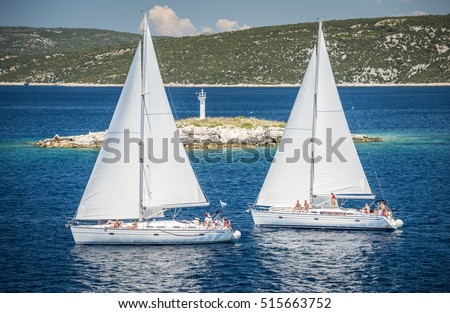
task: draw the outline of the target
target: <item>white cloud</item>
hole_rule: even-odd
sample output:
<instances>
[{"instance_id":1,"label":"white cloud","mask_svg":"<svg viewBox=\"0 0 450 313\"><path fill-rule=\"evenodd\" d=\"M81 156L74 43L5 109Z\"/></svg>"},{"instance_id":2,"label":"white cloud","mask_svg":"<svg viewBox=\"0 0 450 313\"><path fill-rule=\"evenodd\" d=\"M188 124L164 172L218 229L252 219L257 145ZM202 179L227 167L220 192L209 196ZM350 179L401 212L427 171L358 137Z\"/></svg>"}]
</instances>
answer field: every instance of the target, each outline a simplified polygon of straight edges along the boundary
<instances>
[{"instance_id":1,"label":"white cloud","mask_svg":"<svg viewBox=\"0 0 450 313\"><path fill-rule=\"evenodd\" d=\"M252 27L246 24L242 26L238 26L240 25L235 21L231 21L227 19L218 19L216 23L216 27L218 32L223 32L241 30L248 29L252 28Z\"/></svg>"},{"instance_id":2,"label":"white cloud","mask_svg":"<svg viewBox=\"0 0 450 313\"><path fill-rule=\"evenodd\" d=\"M166 5L163 7L156 4L149 12L150 21L154 27L156 35L169 36L176 36L174 37L194 35L198 32L189 19L183 19L178 17L175 12L171 8Z\"/></svg>"},{"instance_id":3,"label":"white cloud","mask_svg":"<svg viewBox=\"0 0 450 313\"><path fill-rule=\"evenodd\" d=\"M252 27L246 24L242 25L244 26L239 27L239 30L251 29Z\"/></svg>"},{"instance_id":4,"label":"white cloud","mask_svg":"<svg viewBox=\"0 0 450 313\"><path fill-rule=\"evenodd\" d=\"M239 29L238 23L235 21L231 21L227 19L218 19L216 23L217 30L220 32L229 31L234 31Z\"/></svg>"},{"instance_id":5,"label":"white cloud","mask_svg":"<svg viewBox=\"0 0 450 313\"><path fill-rule=\"evenodd\" d=\"M156 5L148 11L149 21L153 27L155 35L170 36L178 37L183 36L191 36L201 34L210 34L218 32L224 32L249 29L253 27L246 24L239 26L238 22L229 20L224 18L217 20L215 30L211 27L205 26L201 26L201 32L197 32L197 30L188 18L179 18L174 10L167 5L163 6Z\"/></svg>"},{"instance_id":6,"label":"white cloud","mask_svg":"<svg viewBox=\"0 0 450 313\"><path fill-rule=\"evenodd\" d=\"M202 32L200 33L205 34L209 34L214 33L213 29L210 27L202 26Z\"/></svg>"}]
</instances>

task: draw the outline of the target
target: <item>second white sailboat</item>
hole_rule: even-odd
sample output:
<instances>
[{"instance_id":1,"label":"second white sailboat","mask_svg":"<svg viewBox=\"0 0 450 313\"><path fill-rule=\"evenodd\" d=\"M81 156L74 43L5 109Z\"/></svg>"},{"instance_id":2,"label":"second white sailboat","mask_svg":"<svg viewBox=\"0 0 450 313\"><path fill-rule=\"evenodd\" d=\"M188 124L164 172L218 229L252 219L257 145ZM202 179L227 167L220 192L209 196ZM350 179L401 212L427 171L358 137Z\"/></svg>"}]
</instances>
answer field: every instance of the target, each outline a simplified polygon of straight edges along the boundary
<instances>
[{"instance_id":1,"label":"second white sailboat","mask_svg":"<svg viewBox=\"0 0 450 313\"><path fill-rule=\"evenodd\" d=\"M376 202L355 148L348 126L335 82L320 22L317 45L312 54L281 141L255 204L250 207L254 222L257 226L278 227L351 229L395 229L403 225L403 221L394 219L392 212L383 201ZM357 199L373 203L372 207L358 208L345 208L344 205L347 201Z\"/></svg>"}]
</instances>

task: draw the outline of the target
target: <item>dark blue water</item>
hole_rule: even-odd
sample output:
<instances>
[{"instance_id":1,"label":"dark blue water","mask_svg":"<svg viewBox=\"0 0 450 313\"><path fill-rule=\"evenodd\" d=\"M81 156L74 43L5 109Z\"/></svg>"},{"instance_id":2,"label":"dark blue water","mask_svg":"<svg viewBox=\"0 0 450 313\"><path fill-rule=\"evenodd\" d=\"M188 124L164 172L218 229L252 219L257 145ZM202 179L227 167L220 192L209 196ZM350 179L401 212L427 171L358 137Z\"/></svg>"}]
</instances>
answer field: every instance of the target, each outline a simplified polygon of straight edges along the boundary
<instances>
[{"instance_id":1,"label":"dark blue water","mask_svg":"<svg viewBox=\"0 0 450 313\"><path fill-rule=\"evenodd\" d=\"M227 214L243 237L236 243L204 246L75 246L69 230L63 224L74 215L97 155L96 150L43 149L34 147L29 142L58 134L63 135L80 134L107 129L121 88L28 87L0 87L0 230L0 292L450 292L450 207L448 203L450 164L450 87L434 87L342 88L340 93L352 132L379 135L386 139L383 143L357 144L369 181L377 196L386 198L406 225L400 230L389 232L358 231L278 230L255 229L250 215L245 211L247 203L254 201L270 164L263 158L246 164L238 161L244 152L236 151L213 151L222 161L213 164L204 162L194 165L207 195L217 208L218 197L228 203ZM296 88L205 88L207 95L207 116L242 116L286 120L296 95ZM197 88L170 88L170 96L177 119L198 115ZM183 212L192 217L201 215L204 209Z\"/></svg>"}]
</instances>

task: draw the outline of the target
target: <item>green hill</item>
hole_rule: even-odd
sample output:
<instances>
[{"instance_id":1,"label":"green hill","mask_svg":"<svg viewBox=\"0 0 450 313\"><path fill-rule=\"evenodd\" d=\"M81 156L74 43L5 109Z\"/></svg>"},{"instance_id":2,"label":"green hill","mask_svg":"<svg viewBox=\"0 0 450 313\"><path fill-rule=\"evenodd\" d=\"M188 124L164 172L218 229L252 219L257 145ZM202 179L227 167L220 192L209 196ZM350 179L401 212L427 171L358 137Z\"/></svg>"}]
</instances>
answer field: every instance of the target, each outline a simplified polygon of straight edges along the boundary
<instances>
[{"instance_id":1,"label":"green hill","mask_svg":"<svg viewBox=\"0 0 450 313\"><path fill-rule=\"evenodd\" d=\"M164 37L154 39L163 77L165 83L192 84L295 84L300 82L316 39L318 23L297 24L254 28L240 31L179 38ZM450 15L442 16L428 16L340 20L324 21L324 31L337 83L450 83ZM16 27L0 27L0 82L79 83L97 83L106 84L123 83L140 35L93 29L55 29Z\"/></svg>"}]
</instances>

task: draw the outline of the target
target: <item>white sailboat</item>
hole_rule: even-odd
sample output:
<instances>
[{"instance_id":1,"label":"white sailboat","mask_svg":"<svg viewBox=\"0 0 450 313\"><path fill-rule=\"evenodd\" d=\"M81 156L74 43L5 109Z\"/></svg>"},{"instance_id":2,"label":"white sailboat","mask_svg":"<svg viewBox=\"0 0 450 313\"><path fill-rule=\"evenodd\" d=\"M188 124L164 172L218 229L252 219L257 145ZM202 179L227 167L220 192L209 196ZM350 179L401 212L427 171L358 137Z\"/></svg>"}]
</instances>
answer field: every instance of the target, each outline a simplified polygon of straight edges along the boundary
<instances>
[{"instance_id":1,"label":"white sailboat","mask_svg":"<svg viewBox=\"0 0 450 313\"><path fill-rule=\"evenodd\" d=\"M403 225L402 220L395 220L392 211L382 202L375 208L376 202L355 148L342 107L328 55L320 21L317 44L312 54L281 141L255 204L250 209L256 226L281 227L351 229L395 229ZM370 209L343 208L350 198L371 201Z\"/></svg>"},{"instance_id":2,"label":"white sailboat","mask_svg":"<svg viewBox=\"0 0 450 313\"><path fill-rule=\"evenodd\" d=\"M239 238L241 232L232 230L230 221L216 214L215 218L207 217L203 223L199 219L178 221L174 219L181 208L202 207L209 205L196 176L183 145L178 137L178 132L162 80L146 16L145 14L142 37L134 57L108 130L106 140L99 154L74 219L68 225L77 244L191 244L229 242ZM172 219L164 219L164 212L172 212Z\"/></svg>"}]
</instances>

